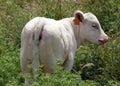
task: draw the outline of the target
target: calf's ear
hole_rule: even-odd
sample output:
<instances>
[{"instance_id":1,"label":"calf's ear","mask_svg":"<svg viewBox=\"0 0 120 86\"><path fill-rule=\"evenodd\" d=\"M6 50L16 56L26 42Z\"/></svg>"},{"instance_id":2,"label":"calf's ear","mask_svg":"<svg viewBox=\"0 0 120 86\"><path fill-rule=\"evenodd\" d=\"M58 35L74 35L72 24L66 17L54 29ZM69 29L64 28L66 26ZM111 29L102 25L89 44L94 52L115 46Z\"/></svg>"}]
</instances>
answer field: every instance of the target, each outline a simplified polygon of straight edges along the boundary
<instances>
[{"instance_id":1,"label":"calf's ear","mask_svg":"<svg viewBox=\"0 0 120 86\"><path fill-rule=\"evenodd\" d=\"M75 25L79 25L81 21L82 23L84 20L84 13L82 11L76 10L78 11L75 11L74 15L75 19L74 17L73 21Z\"/></svg>"}]
</instances>

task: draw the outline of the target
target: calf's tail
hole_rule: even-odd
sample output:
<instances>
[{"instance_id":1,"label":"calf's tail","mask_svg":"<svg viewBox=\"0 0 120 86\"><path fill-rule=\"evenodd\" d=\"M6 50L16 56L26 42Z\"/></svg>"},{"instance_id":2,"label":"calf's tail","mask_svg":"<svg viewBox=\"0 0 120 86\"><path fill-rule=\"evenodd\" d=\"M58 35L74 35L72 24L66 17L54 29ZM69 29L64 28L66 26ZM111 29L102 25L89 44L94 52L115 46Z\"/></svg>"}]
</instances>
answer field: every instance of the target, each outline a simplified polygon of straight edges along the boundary
<instances>
[{"instance_id":1,"label":"calf's tail","mask_svg":"<svg viewBox=\"0 0 120 86\"><path fill-rule=\"evenodd\" d=\"M33 74L35 74L36 70L39 68L40 64L40 45L39 47L40 43L41 39L42 41L44 27L44 23L40 22L38 23L37 23L34 29L33 34L33 54L32 58L33 56L32 66L33 70Z\"/></svg>"}]
</instances>

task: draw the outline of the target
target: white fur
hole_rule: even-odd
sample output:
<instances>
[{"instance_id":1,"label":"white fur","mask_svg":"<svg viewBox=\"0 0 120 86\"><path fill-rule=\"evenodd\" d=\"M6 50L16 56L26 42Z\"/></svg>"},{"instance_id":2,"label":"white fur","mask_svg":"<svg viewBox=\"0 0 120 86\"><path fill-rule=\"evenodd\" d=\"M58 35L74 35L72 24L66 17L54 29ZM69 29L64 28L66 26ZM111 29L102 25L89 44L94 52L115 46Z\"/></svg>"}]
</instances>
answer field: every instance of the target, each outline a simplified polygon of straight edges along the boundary
<instances>
[{"instance_id":1,"label":"white fur","mask_svg":"<svg viewBox=\"0 0 120 86\"><path fill-rule=\"evenodd\" d=\"M84 20L78 25L75 25L73 21L74 17L68 18L63 19L58 21L57 20L41 17L37 17L29 21L25 26L22 31L21 36L21 67L22 71L24 74L28 73L35 74L35 69L38 69L40 64L44 65L44 71L47 73L51 73L55 72L55 66L57 58L59 58L61 59L65 69L69 71L71 70L73 65L75 53L78 46L79 47L80 45L85 43L85 41L89 41L95 44L99 44L99 42L98 40L103 38L106 36L107 36L102 29L99 22L96 17L96 16L91 13L83 13L80 11L76 11L75 14L81 12L81 14ZM94 22L98 24L98 29L93 28L91 25ZM39 36L42 28L43 28L42 37L42 38L39 42ZM25 82L26 84L30 84L31 81L26 79L25 77ZM34 71L31 71L31 68L27 66L31 66L32 67Z\"/></svg>"}]
</instances>

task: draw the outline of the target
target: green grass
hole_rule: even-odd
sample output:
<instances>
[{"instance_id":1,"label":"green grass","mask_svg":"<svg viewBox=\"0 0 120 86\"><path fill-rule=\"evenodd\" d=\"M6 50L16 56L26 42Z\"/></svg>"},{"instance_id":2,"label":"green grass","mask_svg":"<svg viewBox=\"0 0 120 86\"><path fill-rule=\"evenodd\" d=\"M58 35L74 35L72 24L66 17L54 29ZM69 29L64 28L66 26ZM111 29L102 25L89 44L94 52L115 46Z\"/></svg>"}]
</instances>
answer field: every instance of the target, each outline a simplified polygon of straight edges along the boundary
<instances>
[{"instance_id":1,"label":"green grass","mask_svg":"<svg viewBox=\"0 0 120 86\"><path fill-rule=\"evenodd\" d=\"M62 70L62 68L58 66L58 70L57 73L53 74L46 75L44 74L42 69L39 70L39 74L37 76L37 81L33 83L35 84L32 86L39 86L40 83L43 86L96 86L119 86L120 84L120 66L119 68L120 62L120 29L119 31L120 26L119 21L120 23L120 0L101 0L95 1L95 3L91 2L91 0L81 0L77 3L73 2L72 0L70 1L64 1L64 2L60 0L53 1L47 0L0 0L0 86L23 86L24 84L24 80L20 67L20 54L19 56L20 50L20 34L22 29L27 22L31 19L37 16L42 16L57 19L57 20L63 18L73 16L73 12L78 9L83 11L84 12L89 12L87 11L94 13L98 18L100 22L102 27L104 30L110 37L109 41L105 44L101 46L97 46L92 44L87 44L89 45L79 47L79 48L76 53L75 61L73 69L71 73ZM93 65L88 65L88 64L92 64Z\"/></svg>"}]
</instances>

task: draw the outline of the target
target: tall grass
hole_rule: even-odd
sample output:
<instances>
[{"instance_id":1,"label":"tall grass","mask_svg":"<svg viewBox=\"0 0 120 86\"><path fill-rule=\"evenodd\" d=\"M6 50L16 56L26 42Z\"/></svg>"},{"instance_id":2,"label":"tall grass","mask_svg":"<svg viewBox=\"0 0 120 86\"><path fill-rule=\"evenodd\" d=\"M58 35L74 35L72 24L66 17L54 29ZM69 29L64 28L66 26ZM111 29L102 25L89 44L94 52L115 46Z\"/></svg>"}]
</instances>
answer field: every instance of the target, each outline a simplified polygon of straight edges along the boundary
<instances>
[{"instance_id":1,"label":"tall grass","mask_svg":"<svg viewBox=\"0 0 120 86\"><path fill-rule=\"evenodd\" d=\"M0 16L0 86L22 86L24 81L24 79L20 69L19 57L20 41L20 34L22 29L27 22L31 19L37 16L42 16L52 18L58 20L62 18L69 17L73 16L73 12L78 9L83 11L84 12L89 12L87 11L94 13L98 18L100 22L102 27L105 31L110 37L109 41L104 45L100 46L98 46L91 44L84 46L79 47L76 54L75 61L73 69L71 73L64 71L58 66L58 72L54 74L51 74L46 76L40 68L40 70L38 76L37 82L34 83L35 86L39 86L40 83L43 86L49 86L47 85L56 86L89 86L102 86L106 85L111 86L116 86L120 84L120 76L119 78L120 72L120 67L119 69L120 61L120 29L119 31L120 26L119 21L120 23L120 17L119 13L120 7L120 0L100 0L93 2L90 0L81 0L76 3L76 2L68 0L63 1L61 0L0 0L0 11L1 9Z\"/></svg>"}]
</instances>

